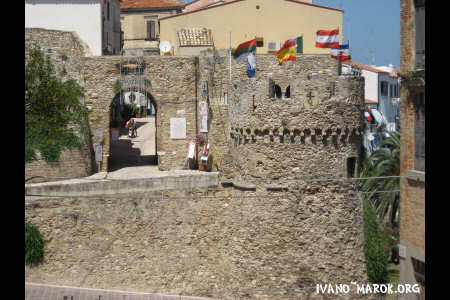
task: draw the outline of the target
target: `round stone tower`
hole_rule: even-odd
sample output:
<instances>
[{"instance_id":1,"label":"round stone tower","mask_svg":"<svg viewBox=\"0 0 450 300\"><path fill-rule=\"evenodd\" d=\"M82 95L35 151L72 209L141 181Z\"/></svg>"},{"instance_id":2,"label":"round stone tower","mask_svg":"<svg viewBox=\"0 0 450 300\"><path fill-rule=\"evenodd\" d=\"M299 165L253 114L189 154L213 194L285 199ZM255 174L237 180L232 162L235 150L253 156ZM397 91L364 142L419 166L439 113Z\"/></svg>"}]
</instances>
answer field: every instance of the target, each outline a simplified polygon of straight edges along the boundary
<instances>
[{"instance_id":1,"label":"round stone tower","mask_svg":"<svg viewBox=\"0 0 450 300\"><path fill-rule=\"evenodd\" d=\"M244 247L234 255L247 258L242 269L254 278L248 289L258 289L258 285L295 293L309 293L315 291L316 284L348 284L352 281L367 283L363 253L361 200L357 197L354 189L356 181L349 179L358 175L359 162L363 129L364 80L361 76L338 75L338 62L326 55L300 55L295 62L290 61L280 66L273 56L258 55L257 60L257 77L247 78L244 62L234 66L229 109L230 135L230 152L232 160L233 202L241 208L241 218L247 222L245 230L237 230L233 235L237 240L246 241Z\"/></svg>"}]
</instances>

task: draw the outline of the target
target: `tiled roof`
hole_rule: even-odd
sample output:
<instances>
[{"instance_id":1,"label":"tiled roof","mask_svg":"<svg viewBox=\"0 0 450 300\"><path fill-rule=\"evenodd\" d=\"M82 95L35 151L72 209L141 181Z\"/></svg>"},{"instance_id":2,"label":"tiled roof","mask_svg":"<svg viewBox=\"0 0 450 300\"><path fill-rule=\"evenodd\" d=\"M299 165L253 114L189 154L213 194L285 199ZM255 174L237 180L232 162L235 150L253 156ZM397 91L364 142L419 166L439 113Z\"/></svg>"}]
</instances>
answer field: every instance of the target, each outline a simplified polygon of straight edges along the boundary
<instances>
[{"instance_id":1,"label":"tiled roof","mask_svg":"<svg viewBox=\"0 0 450 300\"><path fill-rule=\"evenodd\" d=\"M174 7L178 7L183 8L186 4L181 2L177 0L123 0L121 4L120 5L121 9L145 8L157 8Z\"/></svg>"},{"instance_id":2,"label":"tiled roof","mask_svg":"<svg viewBox=\"0 0 450 300\"><path fill-rule=\"evenodd\" d=\"M378 69L365 65L359 64L355 62L351 61L345 63L348 64L356 66L362 69L363 69L374 72L379 73L388 74L389 76L389 72Z\"/></svg>"},{"instance_id":3,"label":"tiled roof","mask_svg":"<svg viewBox=\"0 0 450 300\"><path fill-rule=\"evenodd\" d=\"M365 99L365 104L377 104L378 102L379 101L369 99Z\"/></svg>"},{"instance_id":4,"label":"tiled roof","mask_svg":"<svg viewBox=\"0 0 450 300\"><path fill-rule=\"evenodd\" d=\"M189 8L183 12L175 15L164 17L159 20L162 20L177 17L192 13L194 13L205 10L219 7L243 1L247 1L245 0L226 0L216 5L207 4L206 6L197 7L197 2L194 9L191 9L194 7ZM300 0L284 0L286 1L295 3L305 5L321 8L326 9L338 11L343 13L344 11L343 10L331 7L314 4L307 2L303 2ZM198 2L204 4L202 3L204 2L200 1Z\"/></svg>"},{"instance_id":5,"label":"tiled roof","mask_svg":"<svg viewBox=\"0 0 450 300\"><path fill-rule=\"evenodd\" d=\"M183 28L178 30L177 29L177 33L180 44L180 46L212 46L213 42L211 30L206 28Z\"/></svg>"}]
</instances>

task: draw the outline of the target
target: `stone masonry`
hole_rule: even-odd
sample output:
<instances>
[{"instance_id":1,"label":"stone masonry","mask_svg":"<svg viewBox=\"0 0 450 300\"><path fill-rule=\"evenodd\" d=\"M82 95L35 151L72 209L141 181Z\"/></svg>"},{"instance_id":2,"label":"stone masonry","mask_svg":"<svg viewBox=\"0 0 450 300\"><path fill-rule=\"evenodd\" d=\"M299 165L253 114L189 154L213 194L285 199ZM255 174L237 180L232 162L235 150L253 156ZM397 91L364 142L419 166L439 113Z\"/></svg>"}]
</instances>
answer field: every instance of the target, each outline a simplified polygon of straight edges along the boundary
<instances>
[{"instance_id":1,"label":"stone masonry","mask_svg":"<svg viewBox=\"0 0 450 300\"><path fill-rule=\"evenodd\" d=\"M97 288L111 288L150 292L172 293L228 299L260 297L264 299L293 299L311 296L321 299L315 292L315 284L367 283L363 251L361 202L354 192L355 186L345 178L357 175L363 120L364 82L362 77L338 76L337 62L326 55L299 55L296 61L280 65L272 55L257 55L257 78L247 78L245 62L232 62L232 79L229 85L228 57L216 55L200 57L196 88L194 59L190 57L145 57L145 75L152 83L150 93L157 106L156 116L158 165L161 170L182 168L185 160L187 142L195 137L195 103L203 97L203 88L208 81L209 129L205 137L210 144L214 170L218 170L222 183L214 187L192 190L185 188L161 192L81 197L26 199L26 219L39 226L47 242L45 261L39 268L26 268L26 280L30 282ZM102 143L104 157L101 170L106 170L109 147L109 105L114 97L113 86L119 75L120 56L84 57L83 64L87 106L91 109L90 120L91 133L99 129L105 132L102 139L91 138L93 144ZM171 117L186 117L187 140L170 140L170 121ZM278 99L272 94L277 85L283 92L290 88L290 98ZM368 297L352 294L341 298L356 299ZM323 177L340 179L342 181L319 181Z\"/></svg>"},{"instance_id":2,"label":"stone masonry","mask_svg":"<svg viewBox=\"0 0 450 300\"><path fill-rule=\"evenodd\" d=\"M32 46L37 44L50 59L54 66L57 73L63 80L72 79L76 80L78 84L84 86L83 67L83 58L88 55L88 51L81 40L72 32L66 32L33 28L27 28L25 31L25 57L28 57L28 53ZM37 178L28 182L57 181L63 177L67 178L82 177L88 176L92 174L92 162L93 158L92 154L91 143L89 140L85 140L81 148L64 151L61 155L59 162L47 162L43 160L39 160L25 164L25 178L30 178L36 176L45 176L54 178ZM64 68L66 75L60 74Z\"/></svg>"}]
</instances>

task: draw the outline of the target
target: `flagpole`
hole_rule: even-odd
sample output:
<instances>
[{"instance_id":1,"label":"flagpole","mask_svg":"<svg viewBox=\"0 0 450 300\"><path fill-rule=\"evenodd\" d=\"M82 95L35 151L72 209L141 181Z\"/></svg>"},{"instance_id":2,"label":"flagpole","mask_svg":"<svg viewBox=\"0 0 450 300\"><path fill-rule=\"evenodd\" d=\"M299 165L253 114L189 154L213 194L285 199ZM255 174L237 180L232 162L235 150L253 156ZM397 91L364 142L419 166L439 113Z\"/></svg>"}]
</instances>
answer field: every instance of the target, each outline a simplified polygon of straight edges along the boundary
<instances>
[{"instance_id":1,"label":"flagpole","mask_svg":"<svg viewBox=\"0 0 450 300\"><path fill-rule=\"evenodd\" d=\"M229 86L231 89L232 72L232 63L231 54L232 50L231 35L231 30L229 33Z\"/></svg>"}]
</instances>

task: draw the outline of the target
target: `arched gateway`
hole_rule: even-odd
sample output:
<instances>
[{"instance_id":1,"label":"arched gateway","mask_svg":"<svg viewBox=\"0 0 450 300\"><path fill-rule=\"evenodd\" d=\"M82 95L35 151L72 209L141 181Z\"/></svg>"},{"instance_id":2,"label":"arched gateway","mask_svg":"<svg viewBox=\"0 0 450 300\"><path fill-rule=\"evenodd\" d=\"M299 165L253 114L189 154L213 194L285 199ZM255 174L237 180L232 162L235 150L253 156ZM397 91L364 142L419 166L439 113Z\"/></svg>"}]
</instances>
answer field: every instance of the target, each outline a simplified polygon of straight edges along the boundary
<instances>
[{"instance_id":1,"label":"arched gateway","mask_svg":"<svg viewBox=\"0 0 450 300\"><path fill-rule=\"evenodd\" d=\"M84 57L83 73L85 81L85 103L89 110L89 123L93 148L93 155L96 159L96 167L95 172L108 171L114 148L114 140L118 136L111 128L118 125L117 122L126 122L121 114L125 105L133 104L139 109L138 113L145 118L150 114L154 121L154 158L147 157L140 163L157 164L160 170L180 169L184 166L186 151L186 146L189 141L195 138L195 66L192 58L184 57L145 56L135 55L92 57ZM183 131L175 136L170 133L175 119L182 121L185 127L175 129Z\"/></svg>"}]
</instances>

